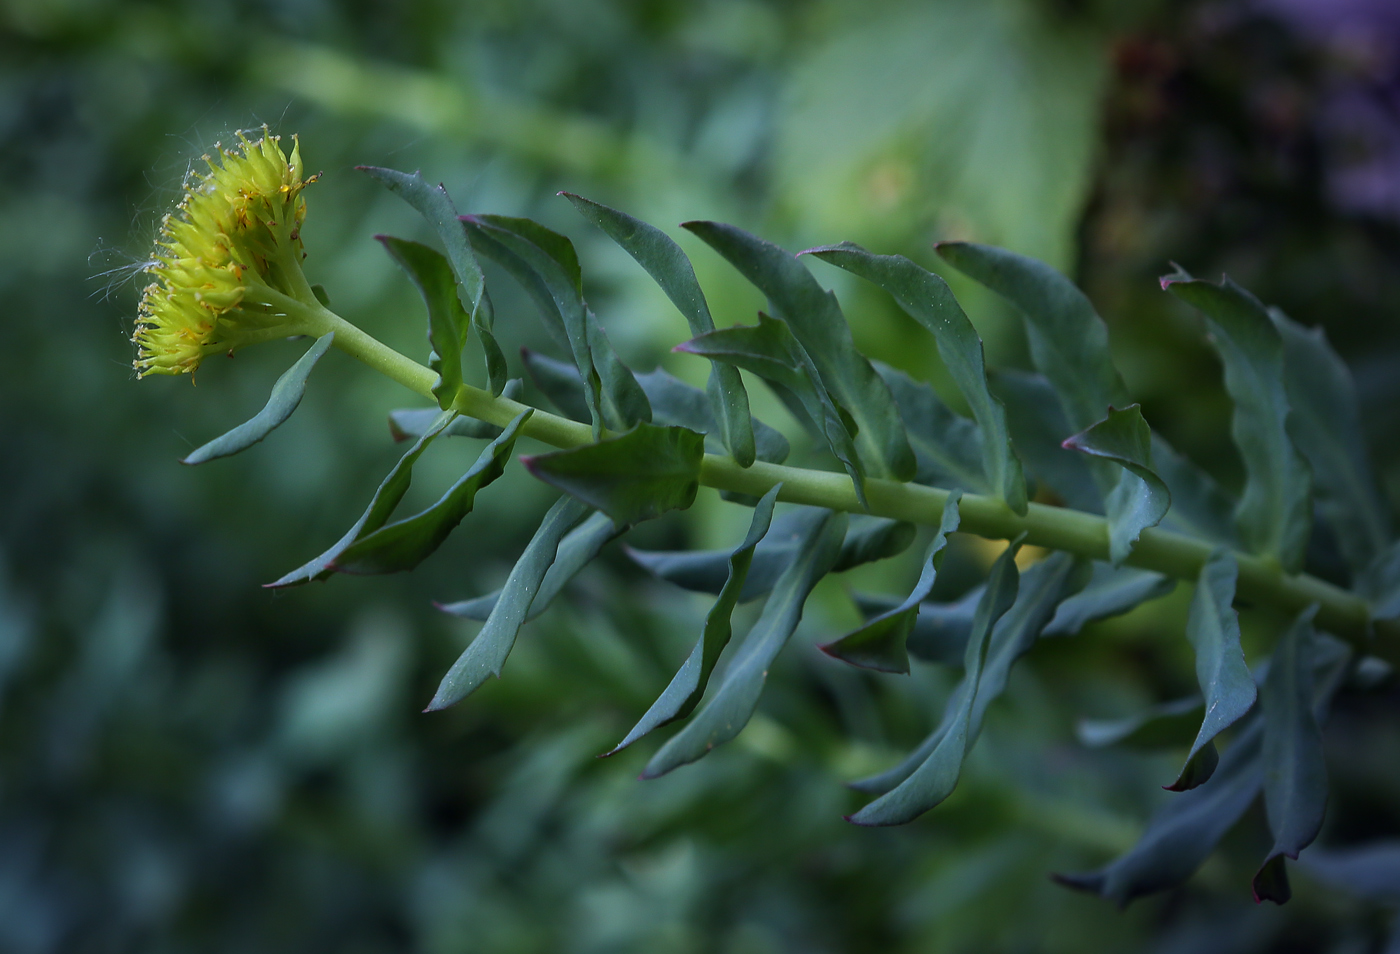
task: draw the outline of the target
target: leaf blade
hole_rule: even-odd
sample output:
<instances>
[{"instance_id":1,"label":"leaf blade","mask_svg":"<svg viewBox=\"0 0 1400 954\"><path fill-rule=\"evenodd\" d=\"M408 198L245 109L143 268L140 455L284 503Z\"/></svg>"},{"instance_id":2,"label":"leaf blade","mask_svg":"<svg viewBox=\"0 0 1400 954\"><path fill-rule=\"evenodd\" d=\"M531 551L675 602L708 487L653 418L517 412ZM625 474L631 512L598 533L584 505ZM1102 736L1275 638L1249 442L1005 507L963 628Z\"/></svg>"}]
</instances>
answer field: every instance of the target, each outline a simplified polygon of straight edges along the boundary
<instances>
[{"instance_id":1,"label":"leaf blade","mask_svg":"<svg viewBox=\"0 0 1400 954\"><path fill-rule=\"evenodd\" d=\"M693 337L714 330L714 323L705 297L689 259L681 248L661 230L629 215L574 194L562 192L583 216L600 228L643 267L687 320ZM742 467L749 467L756 458L757 449L747 393L737 369L717 361L712 363L710 392L719 426L718 433L729 452Z\"/></svg>"},{"instance_id":2,"label":"leaf blade","mask_svg":"<svg viewBox=\"0 0 1400 954\"><path fill-rule=\"evenodd\" d=\"M451 407L463 383L461 360L469 319L459 299L456 279L447 260L436 251L423 244L386 235L377 235L377 239L414 284L426 304L428 312L429 366L439 377L431 390L442 410Z\"/></svg>"},{"instance_id":3,"label":"leaf blade","mask_svg":"<svg viewBox=\"0 0 1400 954\"><path fill-rule=\"evenodd\" d=\"M1290 897L1283 857L1297 859L1300 852L1315 840L1323 821L1328 795L1327 772L1321 731L1314 710L1314 634L1311 622L1317 610L1316 603L1293 623L1278 643L1260 693L1260 704L1264 725L1263 756L1265 809L1274 843L1254 879L1255 901L1267 898L1281 904Z\"/></svg>"},{"instance_id":4,"label":"leaf blade","mask_svg":"<svg viewBox=\"0 0 1400 954\"><path fill-rule=\"evenodd\" d=\"M922 603L932 591L948 536L957 529L960 522L959 503L962 494L956 490L949 494L943 509L940 525L926 553L919 578L913 590L899 605L868 620L865 624L840 638L819 647L826 654L856 666L885 672L908 673L909 667L906 643L915 626Z\"/></svg>"},{"instance_id":5,"label":"leaf blade","mask_svg":"<svg viewBox=\"0 0 1400 954\"><path fill-rule=\"evenodd\" d=\"M694 500L699 484L700 467L703 456L703 435L684 428L640 423L624 434L580 447L521 458L531 474L605 512L620 524L635 524L674 509L687 509Z\"/></svg>"},{"instance_id":6,"label":"leaf blade","mask_svg":"<svg viewBox=\"0 0 1400 954\"><path fill-rule=\"evenodd\" d=\"M776 317L784 320L815 363L821 384L830 391L835 402L847 410L854 420L853 436L862 468L876 476L907 482L915 473L915 459L890 393L867 359L856 350L850 329L834 295L822 288L798 259L784 250L734 226L714 222L694 221L681 225L707 243L765 294Z\"/></svg>"},{"instance_id":7,"label":"leaf blade","mask_svg":"<svg viewBox=\"0 0 1400 954\"><path fill-rule=\"evenodd\" d=\"M478 492L503 474L521 427L533 413L533 409L525 409L482 452L470 469L434 504L417 514L381 527L360 537L334 558L327 568L333 571L359 575L382 574L410 570L435 551L472 509Z\"/></svg>"},{"instance_id":8,"label":"leaf blade","mask_svg":"<svg viewBox=\"0 0 1400 954\"><path fill-rule=\"evenodd\" d=\"M1288 572L1299 571L1311 523L1311 472L1288 432L1290 407L1284 383L1284 347L1282 337L1259 300L1226 277L1219 286L1179 272L1161 279L1162 287L1197 309L1205 318L1212 342L1224 365L1224 386L1234 402L1231 433L1245 463L1246 484L1235 515L1242 541L1251 553L1273 558Z\"/></svg>"},{"instance_id":9,"label":"leaf blade","mask_svg":"<svg viewBox=\"0 0 1400 954\"><path fill-rule=\"evenodd\" d=\"M254 417L198 448L182 459L181 463L192 466L235 454L259 442L288 419L298 406L304 394L307 380L315 365L332 344L334 335L329 332L317 340L274 384L266 404Z\"/></svg>"},{"instance_id":10,"label":"leaf blade","mask_svg":"<svg viewBox=\"0 0 1400 954\"><path fill-rule=\"evenodd\" d=\"M803 535L798 558L783 571L762 614L736 652L713 698L647 762L642 778L654 778L700 758L716 746L734 738L747 723L757 706L769 667L797 627L808 595L837 559L847 522L846 514L825 510Z\"/></svg>"},{"instance_id":11,"label":"leaf blade","mask_svg":"<svg viewBox=\"0 0 1400 954\"><path fill-rule=\"evenodd\" d=\"M1140 405L1134 404L1121 410L1110 407L1104 419L1065 440L1063 446L1120 465L1125 472L1105 500L1110 532L1110 560L1116 567L1126 560L1142 531L1161 522L1171 506L1171 493L1152 466L1150 429L1142 416Z\"/></svg>"},{"instance_id":12,"label":"leaf blade","mask_svg":"<svg viewBox=\"0 0 1400 954\"><path fill-rule=\"evenodd\" d=\"M988 485L1016 514L1026 513L1027 491L1021 463L1011 445L1004 406L990 392L987 382L982 341L946 283L938 276L922 268L904 256L875 255L851 242L811 249L799 254L810 254L868 280L892 295L903 310L934 335L939 355L969 405L982 436L982 466Z\"/></svg>"},{"instance_id":13,"label":"leaf blade","mask_svg":"<svg viewBox=\"0 0 1400 954\"><path fill-rule=\"evenodd\" d=\"M694 710L704 693L720 655L732 636L732 613L739 600L755 550L769 529L778 492L782 485L778 484L768 491L755 506L749 530L741 544L730 553L727 578L715 602L707 614L701 637L679 670L658 698L618 745L604 755L610 756L625 748L654 729L684 717Z\"/></svg>"},{"instance_id":14,"label":"leaf blade","mask_svg":"<svg viewBox=\"0 0 1400 954\"><path fill-rule=\"evenodd\" d=\"M552 506L509 575L499 600L481 630L444 676L425 712L437 711L458 702L477 689L489 675L498 676L516 640L519 630L551 564L561 540L588 512L587 505L566 494Z\"/></svg>"},{"instance_id":15,"label":"leaf blade","mask_svg":"<svg viewBox=\"0 0 1400 954\"><path fill-rule=\"evenodd\" d=\"M1204 783L1215 769L1207 749L1218 734L1244 716L1256 702L1257 688L1246 664L1241 646L1238 617L1233 607L1238 568L1234 558L1227 550L1216 550L1202 567L1188 616L1187 635L1195 652L1197 680L1206 705L1203 721L1180 776L1168 789L1174 791L1184 791Z\"/></svg>"}]
</instances>

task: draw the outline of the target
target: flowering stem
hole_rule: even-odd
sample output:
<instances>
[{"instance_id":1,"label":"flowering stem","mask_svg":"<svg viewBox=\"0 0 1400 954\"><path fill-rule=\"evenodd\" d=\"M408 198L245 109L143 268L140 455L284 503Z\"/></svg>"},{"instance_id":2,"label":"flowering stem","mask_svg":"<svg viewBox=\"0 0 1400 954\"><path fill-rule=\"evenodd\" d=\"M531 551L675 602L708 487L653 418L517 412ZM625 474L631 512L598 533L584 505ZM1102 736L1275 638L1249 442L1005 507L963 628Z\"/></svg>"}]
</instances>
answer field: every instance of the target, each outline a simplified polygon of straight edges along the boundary
<instances>
[{"instance_id":1,"label":"flowering stem","mask_svg":"<svg viewBox=\"0 0 1400 954\"><path fill-rule=\"evenodd\" d=\"M1235 552L1239 570L1237 593L1239 600L1295 614L1317 602L1317 625L1363 649L1400 662L1400 643L1391 621L1372 621L1366 600L1309 574L1286 574L1274 561ZM1017 515L998 498L970 493L961 496L961 530L992 539L1013 539L1024 532L1027 543L1098 560L1109 559L1108 528L1104 517L1070 509L1031 503L1025 515ZM759 462L746 469L727 457L707 453L702 460L700 482L713 488L760 496L781 481L780 500L857 513L867 512L858 501L852 481L844 474ZM334 331L335 346L430 400L437 374L392 349L318 304L316 318L318 334ZM1158 528L1145 529L1126 563L1180 579L1194 580L1215 548L1213 543ZM865 482L870 514L917 523L938 524L949 491L929 486L870 478ZM590 426L537 409L521 430L525 435L562 449L594 442ZM452 406L463 414L503 427L528 406L463 384ZM1372 627L1388 636L1383 645L1371 645Z\"/></svg>"}]
</instances>

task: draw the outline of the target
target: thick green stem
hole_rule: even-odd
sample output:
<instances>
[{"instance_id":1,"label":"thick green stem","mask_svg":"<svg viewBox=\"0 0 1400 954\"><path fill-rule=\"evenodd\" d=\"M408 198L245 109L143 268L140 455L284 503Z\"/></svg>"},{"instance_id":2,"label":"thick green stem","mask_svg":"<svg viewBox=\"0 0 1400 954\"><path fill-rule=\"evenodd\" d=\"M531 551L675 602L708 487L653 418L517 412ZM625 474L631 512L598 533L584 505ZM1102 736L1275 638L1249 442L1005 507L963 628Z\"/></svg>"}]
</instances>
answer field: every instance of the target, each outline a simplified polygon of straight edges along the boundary
<instances>
[{"instance_id":1,"label":"thick green stem","mask_svg":"<svg viewBox=\"0 0 1400 954\"><path fill-rule=\"evenodd\" d=\"M1239 571L1237 594L1242 602L1267 606L1292 614L1318 602L1317 625L1368 650L1399 659L1398 640L1386 639L1384 646L1370 646L1370 605L1358 596L1308 574L1287 575L1274 562L1236 552ZM1108 560L1108 528L1105 519L1094 514L1031 503L1025 516L1017 515L998 498L964 493L961 503L961 530L992 539L1012 539L1024 533L1029 544L1100 560ZM701 465L701 483L714 488L759 496L781 481L780 500L857 513L866 512L856 497L851 480L843 474L758 462L744 469L731 458L706 453ZM319 309L320 332L335 331L335 346L430 400L437 375L325 309ZM1146 529L1126 562L1180 579L1194 580L1215 547L1208 542L1157 528ZM916 523L937 524L949 492L938 488L871 478L865 484L870 513ZM525 435L563 449L593 442L591 427L537 409L522 430ZM464 384L453 406L462 413L504 427L527 406Z\"/></svg>"}]
</instances>

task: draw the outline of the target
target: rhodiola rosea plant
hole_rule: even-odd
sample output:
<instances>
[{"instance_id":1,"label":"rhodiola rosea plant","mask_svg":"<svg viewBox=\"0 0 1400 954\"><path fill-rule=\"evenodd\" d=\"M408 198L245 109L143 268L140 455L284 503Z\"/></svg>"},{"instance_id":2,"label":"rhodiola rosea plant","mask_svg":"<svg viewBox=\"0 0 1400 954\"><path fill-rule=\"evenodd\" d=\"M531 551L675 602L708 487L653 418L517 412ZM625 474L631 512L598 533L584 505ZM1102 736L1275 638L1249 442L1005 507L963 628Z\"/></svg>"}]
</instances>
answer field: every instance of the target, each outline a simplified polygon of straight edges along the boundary
<instances>
[{"instance_id":1,"label":"rhodiola rosea plant","mask_svg":"<svg viewBox=\"0 0 1400 954\"><path fill-rule=\"evenodd\" d=\"M904 824L946 800L1013 665L1045 636L1066 636L1169 592L1181 579L1195 583L1185 635L1194 651L1200 692L1123 722L1088 725L1088 744L1151 742L1188 749L1166 803L1133 849L1100 871L1057 875L1061 882L1122 903L1186 880L1261 794L1273 840L1254 879L1255 898L1284 902L1290 895L1286 865L1318 835L1328 796L1321 727L1336 693L1397 656L1400 607L1400 547L1365 454L1350 375L1324 339L1228 280L1205 282L1177 269L1160 283L1196 309L1222 364L1246 480L1237 500L1151 430L1109 357L1106 327L1085 295L1052 267L1002 249L959 241L937 245L941 260L1005 298L1023 318L1036 372L987 372L980 339L944 280L907 259L840 242L794 254L731 225L697 220L682 226L713 248L768 298L755 323L718 327L685 252L661 230L575 194L563 197L645 268L688 321L693 337L674 349L710 362L704 391L657 370L638 374L621 362L583 296L580 263L568 238L525 218L459 214L446 192L415 173L363 169L426 217L441 247L385 236L376 237L421 293L427 312L427 365L394 351L337 315L302 270L306 178L301 157L263 129L189 178L181 205L163 222L134 334L140 375L193 373L204 357L279 337L307 336L315 343L277 382L262 412L184 458L196 465L250 448L294 413L317 361L335 346L432 403L390 413L394 437L413 442L339 541L269 585L289 588L333 575L408 571L432 554L512 466L516 440L526 435L559 449L521 459L523 469L560 492L499 591L440 606L484 625L441 682L427 709L457 705L504 666L517 636L605 546L642 522L691 505L702 486L751 512L748 531L730 550L629 553L657 578L716 597L688 658L615 752L670 722L681 725L649 760L643 777L663 775L736 737L755 711L770 667L798 626L808 596L823 577L907 550L919 524L935 528L916 587L902 601L860 598L865 624L822 645L837 660L886 673L908 673L910 658L963 671L937 728L897 766L853 785L871 798L849 821L870 826ZM929 386L861 355L836 297L816 282L802 257L817 257L881 288L930 334L972 417L951 411ZM521 383L498 344L480 258L492 260L524 288L559 347L559 358L523 351L523 368L559 413L520 404ZM446 436L486 442L474 464L425 511L393 519L423 450ZM929 601L949 537L957 532L1009 542L980 585L952 605ZM764 382L835 461L832 470L787 466L788 439L751 415L743 371ZM1305 572L1314 518L1327 524L1352 573L1348 590ZM1241 647L1236 602L1271 610L1280 622L1272 653L1248 666ZM739 602L765 600L753 627L736 637L731 618ZM478 375L463 370L463 346L474 335L486 364ZM1047 552L1021 570L1015 557L1024 544Z\"/></svg>"}]
</instances>

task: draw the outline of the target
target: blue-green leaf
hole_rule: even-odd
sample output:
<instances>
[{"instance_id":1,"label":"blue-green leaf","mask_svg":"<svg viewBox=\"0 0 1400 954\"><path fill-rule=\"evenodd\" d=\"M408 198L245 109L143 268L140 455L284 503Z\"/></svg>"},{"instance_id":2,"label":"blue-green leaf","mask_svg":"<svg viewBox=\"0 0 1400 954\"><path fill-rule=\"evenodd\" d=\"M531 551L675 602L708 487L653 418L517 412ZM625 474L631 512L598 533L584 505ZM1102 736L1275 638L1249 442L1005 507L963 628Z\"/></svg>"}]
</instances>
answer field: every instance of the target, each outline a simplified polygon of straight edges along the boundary
<instances>
[{"instance_id":1,"label":"blue-green leaf","mask_svg":"<svg viewBox=\"0 0 1400 954\"><path fill-rule=\"evenodd\" d=\"M352 527L330 548L307 563L266 586L271 589L305 583L315 579L324 579L334 572L328 568L352 544L383 526L410 486L413 466L426 449L457 417L457 412L451 410L438 413L436 419L394 466L378 487L365 511Z\"/></svg>"},{"instance_id":2,"label":"blue-green leaf","mask_svg":"<svg viewBox=\"0 0 1400 954\"><path fill-rule=\"evenodd\" d=\"M1225 833L1239 820L1259 792L1264 777L1262 753L1263 719L1253 715L1243 721L1232 745L1220 759L1219 766L1210 779L1197 788L1172 797L1151 819L1143 836L1135 847L1099 872L1054 876L1059 883L1095 893L1123 905L1137 897L1181 884L1204 862ZM1320 634L1313 653L1313 715L1320 722L1348 669L1349 652L1345 644Z\"/></svg>"},{"instance_id":3,"label":"blue-green leaf","mask_svg":"<svg viewBox=\"0 0 1400 954\"><path fill-rule=\"evenodd\" d=\"M839 245L816 248L806 252L849 271L877 285L893 296L905 311L934 335L940 357L968 404L981 433L982 467L988 485L1017 513L1026 513L1027 495L1022 465L1011 446L1004 407L988 390L982 341L944 280L902 256L875 255L853 243L844 242Z\"/></svg>"},{"instance_id":4,"label":"blue-green leaf","mask_svg":"<svg viewBox=\"0 0 1400 954\"><path fill-rule=\"evenodd\" d=\"M1317 489L1319 510L1335 534L1339 545L1353 572L1361 572L1391 544L1391 514L1378 489L1361 430L1355 386L1348 368L1331 347L1321 326L1310 330L1290 320L1278 309L1272 308L1268 311L1282 338L1284 350L1284 384L1292 415L1288 422L1298 446L1309 463Z\"/></svg>"},{"instance_id":5,"label":"blue-green leaf","mask_svg":"<svg viewBox=\"0 0 1400 954\"><path fill-rule=\"evenodd\" d=\"M601 427L620 432L652 417L644 394L631 373L618 358L597 319L583 300L580 264L570 240L528 219L491 215L461 217L475 248L510 272L534 300L548 329L570 352L586 386L585 397L597 434Z\"/></svg>"},{"instance_id":6,"label":"blue-green leaf","mask_svg":"<svg viewBox=\"0 0 1400 954\"><path fill-rule=\"evenodd\" d=\"M1187 634L1195 653L1197 678L1206 707L1203 721L1181 774L1168 790L1183 791L1201 784L1208 779L1215 768L1212 739L1247 713L1256 700L1257 688L1246 664L1241 646L1238 618L1233 606L1238 569L1234 556L1222 549L1212 554L1200 572L1188 617Z\"/></svg>"},{"instance_id":7,"label":"blue-green leaf","mask_svg":"<svg viewBox=\"0 0 1400 954\"><path fill-rule=\"evenodd\" d=\"M694 354L729 363L759 375L769 382L799 418L813 425L851 477L859 500L865 505L864 484L865 464L856 447L857 430L851 414L828 391L812 357L792 333L785 321L760 313L758 325L733 327L707 333L675 347L675 351Z\"/></svg>"},{"instance_id":8,"label":"blue-green leaf","mask_svg":"<svg viewBox=\"0 0 1400 954\"><path fill-rule=\"evenodd\" d=\"M423 244L385 235L376 236L395 261L408 275L424 299L428 312L429 366L439 377L432 390L441 408L446 409L452 405L463 382L461 355L467 336L469 319L458 297L455 277L447 260L433 249Z\"/></svg>"},{"instance_id":9,"label":"blue-green leaf","mask_svg":"<svg viewBox=\"0 0 1400 954\"><path fill-rule=\"evenodd\" d=\"M653 372L636 375L652 407L656 423L684 426L718 439L722 430L713 413L713 402L706 392L686 384L658 367ZM749 418L757 460L773 463L782 463L790 452L789 442L781 432L755 418ZM718 378L711 376L711 388ZM721 445L716 447L716 451L723 449Z\"/></svg>"},{"instance_id":10,"label":"blue-green leaf","mask_svg":"<svg viewBox=\"0 0 1400 954\"><path fill-rule=\"evenodd\" d=\"M391 436L397 442L421 437L441 413L437 408L414 408L392 410L388 417ZM463 416L457 417L441 432L439 436L456 436L483 439L494 439L502 433L502 428L487 422ZM523 389L522 379L517 378L507 381L500 395L511 400L518 400Z\"/></svg>"},{"instance_id":11,"label":"blue-green leaf","mask_svg":"<svg viewBox=\"0 0 1400 954\"><path fill-rule=\"evenodd\" d=\"M1110 356L1106 326L1086 296L1066 277L1047 264L997 247L947 241L936 246L939 254L952 265L1009 301L1024 317L1033 363L1053 386L1072 432L1085 431L1102 419L1111 407L1127 407L1131 402L1122 379ZM1133 525L1138 517L1133 508L1121 513L1114 508L1139 496L1136 477L1105 462L1091 462L1089 469L1106 501L1111 537L1136 538Z\"/></svg>"},{"instance_id":12,"label":"blue-green leaf","mask_svg":"<svg viewBox=\"0 0 1400 954\"><path fill-rule=\"evenodd\" d=\"M864 471L878 477L907 481L915 475L916 462L891 395L867 359L856 350L850 329L833 294L822 288L795 256L736 227L718 223L697 221L682 224L721 254L768 298L772 312L784 321L816 365L820 381L833 400L851 415L851 432Z\"/></svg>"},{"instance_id":13,"label":"blue-green leaf","mask_svg":"<svg viewBox=\"0 0 1400 954\"><path fill-rule=\"evenodd\" d=\"M496 604L482 629L445 675L425 711L436 711L456 703L479 687L489 675L498 676L549 568L553 564L561 539L589 513L587 505L566 494L552 506L509 575Z\"/></svg>"},{"instance_id":14,"label":"blue-green leaf","mask_svg":"<svg viewBox=\"0 0 1400 954\"><path fill-rule=\"evenodd\" d=\"M942 724L926 745L927 756L909 768L905 776L878 798L847 819L864 827L907 823L946 799L956 786L966 753L974 737L972 723L978 688L990 635L998 620L1009 610L1016 599L1019 579L1014 559L1019 544L1014 544L1006 549L992 567L986 589L979 602L964 656L964 678L949 699Z\"/></svg>"},{"instance_id":15,"label":"blue-green leaf","mask_svg":"<svg viewBox=\"0 0 1400 954\"><path fill-rule=\"evenodd\" d=\"M947 408L929 385L915 381L900 371L878 362L873 363L894 397L917 460L916 481L945 488L955 488L979 494L992 494L993 489L987 478L982 457L982 435L977 425Z\"/></svg>"},{"instance_id":16,"label":"blue-green leaf","mask_svg":"<svg viewBox=\"0 0 1400 954\"><path fill-rule=\"evenodd\" d=\"M480 268L457 214L457 210L442 185L431 185L418 173L408 174L390 169L361 165L358 170L366 172L414 207L434 228L446 251L448 260L457 283L459 300L477 333L484 352L488 376L493 394L500 394L506 380L506 367L504 357L492 333L492 310Z\"/></svg>"},{"instance_id":17,"label":"blue-green leaf","mask_svg":"<svg viewBox=\"0 0 1400 954\"><path fill-rule=\"evenodd\" d=\"M1119 465L1126 471L1105 499L1110 533L1110 560L1116 567L1126 560L1143 530L1159 524L1171 505L1171 495L1163 481L1152 468L1150 428L1142 417L1140 406L1135 404L1121 410L1110 407L1106 418L1064 441L1064 446Z\"/></svg>"},{"instance_id":18,"label":"blue-green leaf","mask_svg":"<svg viewBox=\"0 0 1400 954\"><path fill-rule=\"evenodd\" d=\"M1176 583L1173 579L1150 571L1128 567L1113 567L1106 563L1095 561L1088 581L1084 588L1060 603L1053 618L1043 631L1044 636L1073 636L1089 623L1123 614L1143 603L1166 595L1174 590Z\"/></svg>"},{"instance_id":19,"label":"blue-green leaf","mask_svg":"<svg viewBox=\"0 0 1400 954\"><path fill-rule=\"evenodd\" d=\"M1279 641L1260 692L1260 705L1264 726L1263 753L1265 806L1274 843L1253 882L1256 901L1266 898L1282 904L1291 897L1283 858L1297 859L1300 851L1313 842L1322 826L1329 788L1321 732L1314 710L1314 634L1312 621L1318 607L1314 605L1299 617Z\"/></svg>"},{"instance_id":20,"label":"blue-green leaf","mask_svg":"<svg viewBox=\"0 0 1400 954\"><path fill-rule=\"evenodd\" d=\"M719 657L732 636L732 613L737 604L756 548L769 529L778 492L782 485L778 484L768 491L756 504L747 537L729 556L727 577L717 599L707 615L701 637L684 663L660 696L620 743L606 755L614 754L656 728L687 716L700 701Z\"/></svg>"},{"instance_id":21,"label":"blue-green leaf","mask_svg":"<svg viewBox=\"0 0 1400 954\"><path fill-rule=\"evenodd\" d=\"M1238 546L1238 536L1235 529L1233 514L1236 503L1205 471L1175 451L1163 438L1153 433L1151 446L1154 468L1161 477L1171 494L1171 506L1162 522L1163 526L1181 533L1202 538L1223 546L1234 548Z\"/></svg>"},{"instance_id":22,"label":"blue-green leaf","mask_svg":"<svg viewBox=\"0 0 1400 954\"><path fill-rule=\"evenodd\" d=\"M837 640L819 647L826 653L851 664L879 671L909 673L907 641L916 623L922 603L929 595L934 585L948 535L956 530L960 521L958 504L962 494L956 490L949 494L943 509L941 523L927 551L920 577L911 593L897 606L869 620L862 626Z\"/></svg>"},{"instance_id":23,"label":"blue-green leaf","mask_svg":"<svg viewBox=\"0 0 1400 954\"><path fill-rule=\"evenodd\" d=\"M563 415L578 422L587 423L591 420L583 381L576 368L571 364L562 362L526 348L521 348L522 361L532 382Z\"/></svg>"},{"instance_id":24,"label":"blue-green leaf","mask_svg":"<svg viewBox=\"0 0 1400 954\"><path fill-rule=\"evenodd\" d=\"M795 560L811 525L822 517L823 509L810 507L799 507L774 521L770 531L756 550L738 601L745 602L768 593L784 570ZM686 589L718 595L728 579L729 550L691 551L643 551L628 547L625 551L634 562L658 577ZM865 515L854 515L850 519L833 572L841 572L863 564L894 556L908 548L917 534L910 523Z\"/></svg>"},{"instance_id":25,"label":"blue-green leaf","mask_svg":"<svg viewBox=\"0 0 1400 954\"><path fill-rule=\"evenodd\" d=\"M1129 717L1117 719L1082 719L1076 725L1076 735L1083 745L1094 748L1118 744L1137 749L1155 749L1190 745L1198 731L1204 705L1201 696L1192 696L1158 705Z\"/></svg>"},{"instance_id":26,"label":"blue-green leaf","mask_svg":"<svg viewBox=\"0 0 1400 954\"><path fill-rule=\"evenodd\" d=\"M1214 776L1198 787L1174 797L1153 815L1141 839L1129 852L1099 871L1080 874L1056 874L1054 879L1063 885L1090 892L1124 906L1136 897L1176 886L1187 879L1206 860L1225 833L1239 820L1259 792L1263 775L1260 755L1262 735L1262 723L1256 719L1244 728L1220 761Z\"/></svg>"},{"instance_id":27,"label":"blue-green leaf","mask_svg":"<svg viewBox=\"0 0 1400 954\"><path fill-rule=\"evenodd\" d=\"M1012 666L1034 643L1058 602L1079 583L1073 559L1062 552L1032 565L1020 579L1013 604L995 624L980 667L972 676L973 695L967 717L965 752L975 743L987 708L1003 692ZM852 783L850 787L872 794L889 793L912 778L935 752L943 746L945 736L960 725L952 715L955 706L967 701L960 694L968 683L967 666L980 612L988 599L987 588L997 582L995 565L986 586L978 588L964 597L963 602L977 594L977 608L964 645L964 682L950 700L942 722L913 752L892 769L875 776ZM946 653L951 644L939 649ZM952 758L946 751L942 758Z\"/></svg>"},{"instance_id":28,"label":"blue-green leaf","mask_svg":"<svg viewBox=\"0 0 1400 954\"><path fill-rule=\"evenodd\" d=\"M798 547L798 557L782 572L759 618L733 656L714 695L701 711L651 758L641 777L654 778L695 760L739 734L755 711L770 667L799 624L805 602L812 589L835 565L849 518L843 513L823 511L803 536Z\"/></svg>"},{"instance_id":29,"label":"blue-green leaf","mask_svg":"<svg viewBox=\"0 0 1400 954\"><path fill-rule=\"evenodd\" d=\"M573 577L595 558L605 545L623 533L628 527L619 528L607 514L595 512L563 538L557 549L556 555L535 595L525 618L526 623L543 613ZM439 609L452 615L480 621L486 621L499 601L502 591L498 590L482 597L446 604L437 604Z\"/></svg>"},{"instance_id":30,"label":"blue-green leaf","mask_svg":"<svg viewBox=\"0 0 1400 954\"><path fill-rule=\"evenodd\" d=\"M693 503L699 484L700 463L703 457L703 435L684 428L639 423L625 434L591 444L521 459L529 471L536 477L609 514L618 524L635 524L674 509L686 509Z\"/></svg>"},{"instance_id":31,"label":"blue-green leaf","mask_svg":"<svg viewBox=\"0 0 1400 954\"><path fill-rule=\"evenodd\" d=\"M1062 442L1073 433L1051 383L1042 375L1002 369L991 372L990 383L993 391L1005 406L1012 439L1031 478L1053 490L1070 508L1090 513L1104 513L1103 496L1086 459L1081 455L1064 448Z\"/></svg>"},{"instance_id":32,"label":"blue-green leaf","mask_svg":"<svg viewBox=\"0 0 1400 954\"><path fill-rule=\"evenodd\" d=\"M1225 387L1235 404L1231 432L1245 464L1246 485L1235 516L1242 540L1249 552L1273 558L1288 572L1299 571L1312 517L1310 470L1294 444L1288 430L1290 407L1284 384L1284 342L1264 306L1251 294L1225 277L1220 285L1192 278L1181 271L1161 279L1163 287L1199 310L1205 317L1211 341L1223 361Z\"/></svg>"},{"instance_id":33,"label":"blue-green leaf","mask_svg":"<svg viewBox=\"0 0 1400 954\"><path fill-rule=\"evenodd\" d=\"M289 418L299 404L304 394L307 380L315 364L332 344L333 333L329 333L317 339L310 349L277 379L264 407L252 418L190 453L180 462L187 465L196 465L218 458L233 455L260 441Z\"/></svg>"},{"instance_id":34,"label":"blue-green leaf","mask_svg":"<svg viewBox=\"0 0 1400 954\"><path fill-rule=\"evenodd\" d=\"M1086 296L1065 276L1045 263L997 247L959 242L940 242L936 246L937 253L957 269L992 290L1016 307L1024 317L1034 365L1054 385L1072 431L1085 430L1101 419L1109 407L1131 404L1124 384L1110 357L1106 326Z\"/></svg>"},{"instance_id":35,"label":"blue-green leaf","mask_svg":"<svg viewBox=\"0 0 1400 954\"><path fill-rule=\"evenodd\" d=\"M631 216L565 191L561 194L568 198L579 212L600 228L639 263L658 284L686 319L694 337L715 330L711 313L690 261L681 248L662 231ZM730 454L743 467L749 467L756 458L757 449L747 394L737 368L716 361L712 363L709 394L713 399L714 416L720 423L717 433Z\"/></svg>"},{"instance_id":36,"label":"blue-green leaf","mask_svg":"<svg viewBox=\"0 0 1400 954\"><path fill-rule=\"evenodd\" d=\"M384 526L363 535L335 557L327 568L334 571L355 574L382 574L412 569L439 547L473 507L476 493L503 474L520 429L534 411L528 408L519 414L482 452L470 469L434 504L418 514Z\"/></svg>"}]
</instances>

